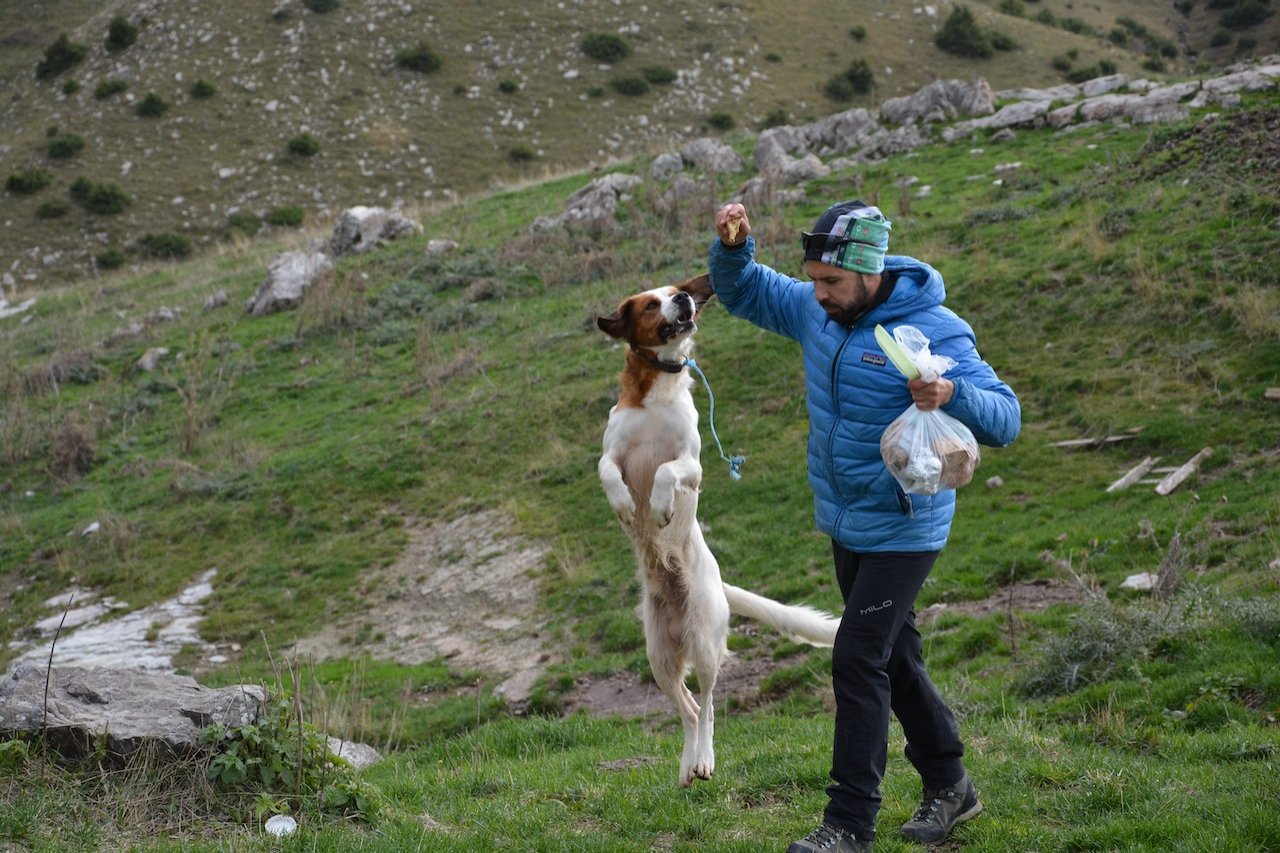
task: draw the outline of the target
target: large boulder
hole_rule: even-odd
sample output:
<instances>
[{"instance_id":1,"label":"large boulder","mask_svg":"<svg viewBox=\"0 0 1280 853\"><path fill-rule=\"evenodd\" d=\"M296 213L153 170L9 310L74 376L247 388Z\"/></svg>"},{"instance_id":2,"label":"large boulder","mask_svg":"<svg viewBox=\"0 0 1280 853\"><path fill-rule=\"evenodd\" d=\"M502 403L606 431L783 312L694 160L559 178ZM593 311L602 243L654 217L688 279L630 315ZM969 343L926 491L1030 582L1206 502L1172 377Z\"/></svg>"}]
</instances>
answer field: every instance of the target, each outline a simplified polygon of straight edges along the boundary
<instances>
[{"instance_id":1,"label":"large boulder","mask_svg":"<svg viewBox=\"0 0 1280 853\"><path fill-rule=\"evenodd\" d=\"M254 296L246 301L246 311L253 315L263 315L293 308L300 304L307 290L321 277L333 271L333 264L327 255L319 252L290 251L278 255L270 262L267 275Z\"/></svg>"},{"instance_id":2,"label":"large boulder","mask_svg":"<svg viewBox=\"0 0 1280 853\"><path fill-rule=\"evenodd\" d=\"M681 148L680 155L683 161L706 174L725 173L734 173L742 171L745 167L743 159L733 148L717 139L709 137L703 137L689 142Z\"/></svg>"},{"instance_id":3,"label":"large boulder","mask_svg":"<svg viewBox=\"0 0 1280 853\"><path fill-rule=\"evenodd\" d=\"M980 78L970 82L957 79L936 81L921 88L911 95L887 100L880 107L880 119L886 123L898 125L931 123L973 116L988 115L994 112L994 97L989 82Z\"/></svg>"},{"instance_id":4,"label":"large boulder","mask_svg":"<svg viewBox=\"0 0 1280 853\"><path fill-rule=\"evenodd\" d=\"M267 692L259 685L238 685L220 688L203 687L190 677L142 671L96 668L54 667L47 672L44 666L21 663L0 687L0 736L28 735L44 732L61 749L81 755L103 737L108 750L117 755L128 755L148 741L161 742L177 753L197 752L200 729L215 722L235 728L258 722L265 706Z\"/></svg>"},{"instance_id":5,"label":"large boulder","mask_svg":"<svg viewBox=\"0 0 1280 853\"><path fill-rule=\"evenodd\" d=\"M383 208L358 206L345 210L339 217L329 243L330 252L336 257L370 251L382 242L396 239L407 234L420 234L423 230L420 224L406 217L398 210L389 211Z\"/></svg>"},{"instance_id":6,"label":"large boulder","mask_svg":"<svg viewBox=\"0 0 1280 853\"><path fill-rule=\"evenodd\" d=\"M617 226L615 214L619 203L629 199L631 190L644 183L638 176L621 173L610 173L594 180L571 195L567 201L563 212L558 217L538 217L533 226L533 232L545 232L559 227L576 228L597 235L611 231Z\"/></svg>"}]
</instances>

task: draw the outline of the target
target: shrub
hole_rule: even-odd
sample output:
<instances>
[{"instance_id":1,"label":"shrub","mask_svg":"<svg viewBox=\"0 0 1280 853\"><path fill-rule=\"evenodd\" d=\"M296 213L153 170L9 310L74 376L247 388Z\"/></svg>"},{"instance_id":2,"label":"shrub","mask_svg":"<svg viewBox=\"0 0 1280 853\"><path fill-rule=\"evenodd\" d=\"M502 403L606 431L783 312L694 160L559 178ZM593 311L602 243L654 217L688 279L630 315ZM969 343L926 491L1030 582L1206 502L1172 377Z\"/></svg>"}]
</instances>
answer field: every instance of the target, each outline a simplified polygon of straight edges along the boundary
<instances>
[{"instance_id":1,"label":"shrub","mask_svg":"<svg viewBox=\"0 0 1280 853\"><path fill-rule=\"evenodd\" d=\"M119 214L132 203L132 198L117 184L107 182L96 183L82 176L73 182L69 190L71 198L91 213L103 215Z\"/></svg>"},{"instance_id":2,"label":"shrub","mask_svg":"<svg viewBox=\"0 0 1280 853\"><path fill-rule=\"evenodd\" d=\"M79 153L86 145L84 138L77 134L71 133L61 133L54 137L47 143L46 150L48 156L53 159L69 159Z\"/></svg>"},{"instance_id":3,"label":"shrub","mask_svg":"<svg viewBox=\"0 0 1280 853\"><path fill-rule=\"evenodd\" d=\"M94 259L97 267L104 270L111 270L119 268L125 264L126 257L123 251L117 247L111 247L97 254Z\"/></svg>"},{"instance_id":4,"label":"shrub","mask_svg":"<svg viewBox=\"0 0 1280 853\"><path fill-rule=\"evenodd\" d=\"M1255 49L1257 45L1256 39L1248 36L1243 36L1238 39L1236 46L1236 54L1246 54Z\"/></svg>"},{"instance_id":5,"label":"shrub","mask_svg":"<svg viewBox=\"0 0 1280 853\"><path fill-rule=\"evenodd\" d=\"M1058 71L1065 73L1069 72L1072 67L1072 60L1066 56L1062 55L1057 55L1051 61L1051 67Z\"/></svg>"},{"instance_id":6,"label":"shrub","mask_svg":"<svg viewBox=\"0 0 1280 853\"><path fill-rule=\"evenodd\" d=\"M256 215L248 211L239 211L228 216L227 225L228 230L232 232L237 232L249 235L256 234L261 225L261 219Z\"/></svg>"},{"instance_id":7,"label":"shrub","mask_svg":"<svg viewBox=\"0 0 1280 853\"><path fill-rule=\"evenodd\" d=\"M271 226L294 227L302 224L304 217L304 212L301 206L293 205L273 208L267 215L266 220Z\"/></svg>"},{"instance_id":8,"label":"shrub","mask_svg":"<svg viewBox=\"0 0 1280 853\"><path fill-rule=\"evenodd\" d=\"M840 101L848 101L857 95L869 93L874 85L874 74L868 62L864 59L858 59L853 62L841 73L830 78L824 86L824 93L833 100Z\"/></svg>"},{"instance_id":9,"label":"shrub","mask_svg":"<svg viewBox=\"0 0 1280 853\"><path fill-rule=\"evenodd\" d=\"M443 65L440 57L424 42L420 42L415 46L401 50L396 56L396 63L401 68L421 73L430 73L439 69Z\"/></svg>"},{"instance_id":10,"label":"shrub","mask_svg":"<svg viewBox=\"0 0 1280 853\"><path fill-rule=\"evenodd\" d=\"M1270 16L1271 12L1261 0L1241 0L1221 16L1220 22L1223 27L1234 30L1249 29L1261 23Z\"/></svg>"},{"instance_id":11,"label":"shrub","mask_svg":"<svg viewBox=\"0 0 1280 853\"><path fill-rule=\"evenodd\" d=\"M527 144L523 143L519 143L512 146L508 151L508 159L514 163L521 164L532 162L537 156L533 148Z\"/></svg>"},{"instance_id":12,"label":"shrub","mask_svg":"<svg viewBox=\"0 0 1280 853\"><path fill-rule=\"evenodd\" d=\"M762 130L772 127L787 125L790 123L790 116L784 108L779 107L772 110L763 117L758 128Z\"/></svg>"},{"instance_id":13,"label":"shrub","mask_svg":"<svg viewBox=\"0 0 1280 853\"><path fill-rule=\"evenodd\" d=\"M647 81L643 77L635 76L628 76L626 77L615 78L610 81L610 86L618 93L625 96L638 96L646 94L650 91L650 87Z\"/></svg>"},{"instance_id":14,"label":"shrub","mask_svg":"<svg viewBox=\"0 0 1280 853\"><path fill-rule=\"evenodd\" d=\"M80 91L81 85L78 80L70 79L66 79L62 85L61 90L64 95L70 96Z\"/></svg>"},{"instance_id":15,"label":"shrub","mask_svg":"<svg viewBox=\"0 0 1280 853\"><path fill-rule=\"evenodd\" d=\"M320 149L320 142L316 137L309 133L304 132L290 139L287 143L287 150L292 154L302 157L311 157L318 153Z\"/></svg>"},{"instance_id":16,"label":"shrub","mask_svg":"<svg viewBox=\"0 0 1280 853\"><path fill-rule=\"evenodd\" d=\"M1057 20L1053 13L1047 9L1043 9L1037 13L1034 19L1037 22L1049 26L1056 26Z\"/></svg>"},{"instance_id":17,"label":"shrub","mask_svg":"<svg viewBox=\"0 0 1280 853\"><path fill-rule=\"evenodd\" d=\"M63 217L70 212L71 208L69 204L61 199L53 198L42 202L36 209L35 213L38 218L43 219L54 219Z\"/></svg>"},{"instance_id":18,"label":"shrub","mask_svg":"<svg viewBox=\"0 0 1280 853\"><path fill-rule=\"evenodd\" d=\"M37 65L36 72L37 79L43 80L56 76L80 63L87 56L88 49L85 45L72 42L65 33L59 36L45 51L41 60Z\"/></svg>"},{"instance_id":19,"label":"shrub","mask_svg":"<svg viewBox=\"0 0 1280 853\"><path fill-rule=\"evenodd\" d=\"M1096 35L1096 31L1088 24L1081 19L1071 18L1063 18L1058 21L1059 27L1076 34L1085 35Z\"/></svg>"},{"instance_id":20,"label":"shrub","mask_svg":"<svg viewBox=\"0 0 1280 853\"><path fill-rule=\"evenodd\" d=\"M190 256L192 249L192 243L186 236L174 233L150 233L142 236L138 241L138 248L144 256L153 259L178 259Z\"/></svg>"},{"instance_id":21,"label":"shrub","mask_svg":"<svg viewBox=\"0 0 1280 853\"><path fill-rule=\"evenodd\" d=\"M339 8L340 4L339 0L305 0L304 5L312 12L318 14L324 14L335 10Z\"/></svg>"},{"instance_id":22,"label":"shrub","mask_svg":"<svg viewBox=\"0 0 1280 853\"><path fill-rule=\"evenodd\" d=\"M944 23L935 38L935 44L942 50L960 56L972 58L989 58L994 51L987 33L982 30L972 12L966 6L957 6Z\"/></svg>"},{"instance_id":23,"label":"shrub","mask_svg":"<svg viewBox=\"0 0 1280 853\"><path fill-rule=\"evenodd\" d=\"M195 81L189 89L189 95L194 99L201 100L211 98L216 92L215 86L210 82L202 78Z\"/></svg>"},{"instance_id":24,"label":"shrub","mask_svg":"<svg viewBox=\"0 0 1280 853\"><path fill-rule=\"evenodd\" d=\"M1177 0L1174 4L1175 9L1185 16L1188 16L1194 8L1195 3L1194 0Z\"/></svg>"},{"instance_id":25,"label":"shrub","mask_svg":"<svg viewBox=\"0 0 1280 853\"><path fill-rule=\"evenodd\" d=\"M865 39L867 32L866 27L862 25L856 25L850 29L850 36L856 41L860 42Z\"/></svg>"},{"instance_id":26,"label":"shrub","mask_svg":"<svg viewBox=\"0 0 1280 853\"><path fill-rule=\"evenodd\" d=\"M14 172L9 175L6 182L6 190L17 195L30 195L42 190L51 184L53 179L53 174L47 170L38 168L30 168Z\"/></svg>"},{"instance_id":27,"label":"shrub","mask_svg":"<svg viewBox=\"0 0 1280 853\"><path fill-rule=\"evenodd\" d=\"M152 92L146 95L138 104L136 108L137 115L144 117L158 117L163 115L169 108L168 104L156 93Z\"/></svg>"},{"instance_id":28,"label":"shrub","mask_svg":"<svg viewBox=\"0 0 1280 853\"><path fill-rule=\"evenodd\" d=\"M765 61L771 63L780 63L782 60L782 56L775 52L769 52L764 55Z\"/></svg>"},{"instance_id":29,"label":"shrub","mask_svg":"<svg viewBox=\"0 0 1280 853\"><path fill-rule=\"evenodd\" d=\"M93 92L95 99L104 100L116 94L122 93L128 89L128 82L118 79L110 79L99 82Z\"/></svg>"},{"instance_id":30,"label":"shrub","mask_svg":"<svg viewBox=\"0 0 1280 853\"><path fill-rule=\"evenodd\" d=\"M1233 36L1225 30L1220 29L1214 33L1210 41L1211 47L1222 47L1231 44L1233 40Z\"/></svg>"},{"instance_id":31,"label":"shrub","mask_svg":"<svg viewBox=\"0 0 1280 853\"><path fill-rule=\"evenodd\" d=\"M1004 51L1006 52L1016 50L1018 46L1017 42L1011 37L1004 33L996 30L991 30L988 34L993 48L998 51Z\"/></svg>"},{"instance_id":32,"label":"shrub","mask_svg":"<svg viewBox=\"0 0 1280 853\"><path fill-rule=\"evenodd\" d=\"M505 94L512 94L520 90L519 83L510 79L504 79L499 82L498 87L499 91Z\"/></svg>"},{"instance_id":33,"label":"shrub","mask_svg":"<svg viewBox=\"0 0 1280 853\"><path fill-rule=\"evenodd\" d=\"M138 37L139 29L122 16L117 16L110 23L105 43L106 50L111 53L121 52L134 44Z\"/></svg>"},{"instance_id":34,"label":"shrub","mask_svg":"<svg viewBox=\"0 0 1280 853\"><path fill-rule=\"evenodd\" d=\"M997 11L1007 15L1020 18L1025 17L1026 10L1024 3L1019 0L1001 0L997 7Z\"/></svg>"},{"instance_id":35,"label":"shrub","mask_svg":"<svg viewBox=\"0 0 1280 853\"><path fill-rule=\"evenodd\" d=\"M668 66L662 65L648 66L642 70L642 76L650 83L656 85L662 85L674 82L678 76L676 72Z\"/></svg>"},{"instance_id":36,"label":"shrub","mask_svg":"<svg viewBox=\"0 0 1280 853\"><path fill-rule=\"evenodd\" d=\"M708 125L714 129L724 132L732 129L737 125L734 117L728 112L719 111L713 113L708 116L707 121Z\"/></svg>"},{"instance_id":37,"label":"shrub","mask_svg":"<svg viewBox=\"0 0 1280 853\"><path fill-rule=\"evenodd\" d=\"M581 50L589 57L603 63L612 64L620 61L630 55L631 48L627 41L618 35L610 33L592 33L585 36L580 44Z\"/></svg>"}]
</instances>

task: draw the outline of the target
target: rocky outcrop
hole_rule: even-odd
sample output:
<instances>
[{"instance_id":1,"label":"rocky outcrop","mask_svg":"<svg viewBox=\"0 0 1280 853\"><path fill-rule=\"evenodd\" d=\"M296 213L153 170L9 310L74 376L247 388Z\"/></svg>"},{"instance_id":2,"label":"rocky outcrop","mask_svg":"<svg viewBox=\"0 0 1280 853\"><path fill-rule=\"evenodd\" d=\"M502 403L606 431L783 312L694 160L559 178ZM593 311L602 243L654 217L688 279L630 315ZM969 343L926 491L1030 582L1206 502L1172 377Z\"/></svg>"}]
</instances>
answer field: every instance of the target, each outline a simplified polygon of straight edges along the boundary
<instances>
[{"instance_id":1,"label":"rocky outcrop","mask_svg":"<svg viewBox=\"0 0 1280 853\"><path fill-rule=\"evenodd\" d=\"M745 163L741 157L733 148L717 139L705 137L689 142L680 149L680 156L683 162L707 174L741 172L745 167Z\"/></svg>"},{"instance_id":2,"label":"rocky outcrop","mask_svg":"<svg viewBox=\"0 0 1280 853\"><path fill-rule=\"evenodd\" d=\"M637 176L620 173L610 173L594 180L570 196L565 205L563 212L557 217L539 217L532 227L535 232L552 230L558 227L578 228L592 234L600 234L613 230L617 225L615 215L619 203L630 198L630 192L644 182Z\"/></svg>"},{"instance_id":3,"label":"rocky outcrop","mask_svg":"<svg viewBox=\"0 0 1280 853\"><path fill-rule=\"evenodd\" d=\"M398 210L388 210L378 207L357 206L345 210L339 217L329 242L329 251L335 257L368 252L381 243L410 234L420 234L423 230L420 224L406 217Z\"/></svg>"},{"instance_id":4,"label":"rocky outcrop","mask_svg":"<svg viewBox=\"0 0 1280 853\"><path fill-rule=\"evenodd\" d=\"M0 687L0 734L11 736L45 732L61 749L80 755L102 737L109 752L127 756L148 741L158 741L179 754L197 751L200 729L215 722L235 728L257 722L265 705L266 691L258 685L239 685L214 689L203 687L190 677L149 672L98 668L52 667L47 676L45 667L23 663Z\"/></svg>"},{"instance_id":5,"label":"rocky outcrop","mask_svg":"<svg viewBox=\"0 0 1280 853\"><path fill-rule=\"evenodd\" d=\"M264 315L297 307L301 302L309 288L322 276L329 274L333 269L333 263L325 254L318 252L290 251L276 256L269 265L267 275L255 294L246 303L246 311L253 315Z\"/></svg>"},{"instance_id":6,"label":"rocky outcrop","mask_svg":"<svg viewBox=\"0 0 1280 853\"><path fill-rule=\"evenodd\" d=\"M994 96L988 81L980 78L970 82L956 79L936 81L923 87L911 95L887 100L880 106L880 121L896 125L935 123L973 116L987 115L994 112Z\"/></svg>"}]
</instances>

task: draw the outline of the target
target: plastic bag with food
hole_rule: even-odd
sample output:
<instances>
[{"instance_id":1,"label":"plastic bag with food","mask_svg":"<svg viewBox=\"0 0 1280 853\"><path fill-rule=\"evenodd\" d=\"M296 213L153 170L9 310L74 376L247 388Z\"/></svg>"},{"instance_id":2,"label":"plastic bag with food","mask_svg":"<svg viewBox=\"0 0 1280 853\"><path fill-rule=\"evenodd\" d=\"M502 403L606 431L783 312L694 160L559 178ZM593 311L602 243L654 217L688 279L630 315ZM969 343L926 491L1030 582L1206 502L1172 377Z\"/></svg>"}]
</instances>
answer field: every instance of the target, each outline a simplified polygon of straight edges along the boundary
<instances>
[{"instance_id":1,"label":"plastic bag with food","mask_svg":"<svg viewBox=\"0 0 1280 853\"><path fill-rule=\"evenodd\" d=\"M913 404L887 427L880 441L881 454L887 468L906 493L931 495L943 489L955 489L970 482L980 459L977 441L969 428L953 417L937 409L922 411ZM956 364L953 359L930 352L928 339L914 326L898 326L891 337L882 327L876 326L876 338L890 359L907 379L918 378L932 382Z\"/></svg>"}]
</instances>

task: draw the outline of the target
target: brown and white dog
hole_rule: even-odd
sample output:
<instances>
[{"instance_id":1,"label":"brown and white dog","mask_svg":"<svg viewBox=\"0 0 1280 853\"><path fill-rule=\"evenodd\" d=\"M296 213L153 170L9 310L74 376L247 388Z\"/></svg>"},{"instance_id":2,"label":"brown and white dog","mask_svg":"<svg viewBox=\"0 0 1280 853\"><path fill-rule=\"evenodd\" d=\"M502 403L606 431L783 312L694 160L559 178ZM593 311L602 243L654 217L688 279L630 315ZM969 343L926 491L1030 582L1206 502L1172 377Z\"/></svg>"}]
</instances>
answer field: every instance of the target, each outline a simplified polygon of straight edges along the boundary
<instances>
[{"instance_id":1,"label":"brown and white dog","mask_svg":"<svg viewBox=\"0 0 1280 853\"><path fill-rule=\"evenodd\" d=\"M702 275L675 286L658 287L626 298L612 316L597 318L599 329L628 343L619 402L612 408L603 437L603 454L598 465L601 484L634 549L643 590L641 607L648 657L655 681L676 707L683 724L685 740L678 781L683 788L696 778L711 779L714 768L712 691L726 655L730 612L765 622L794 639L821 646L832 646L839 620L809 607L784 605L722 582L718 564L705 542L696 517L701 475L698 417L690 389L693 381L685 367L702 307L713 296L708 276ZM684 681L691 668L696 674L699 692L696 700Z\"/></svg>"}]
</instances>

